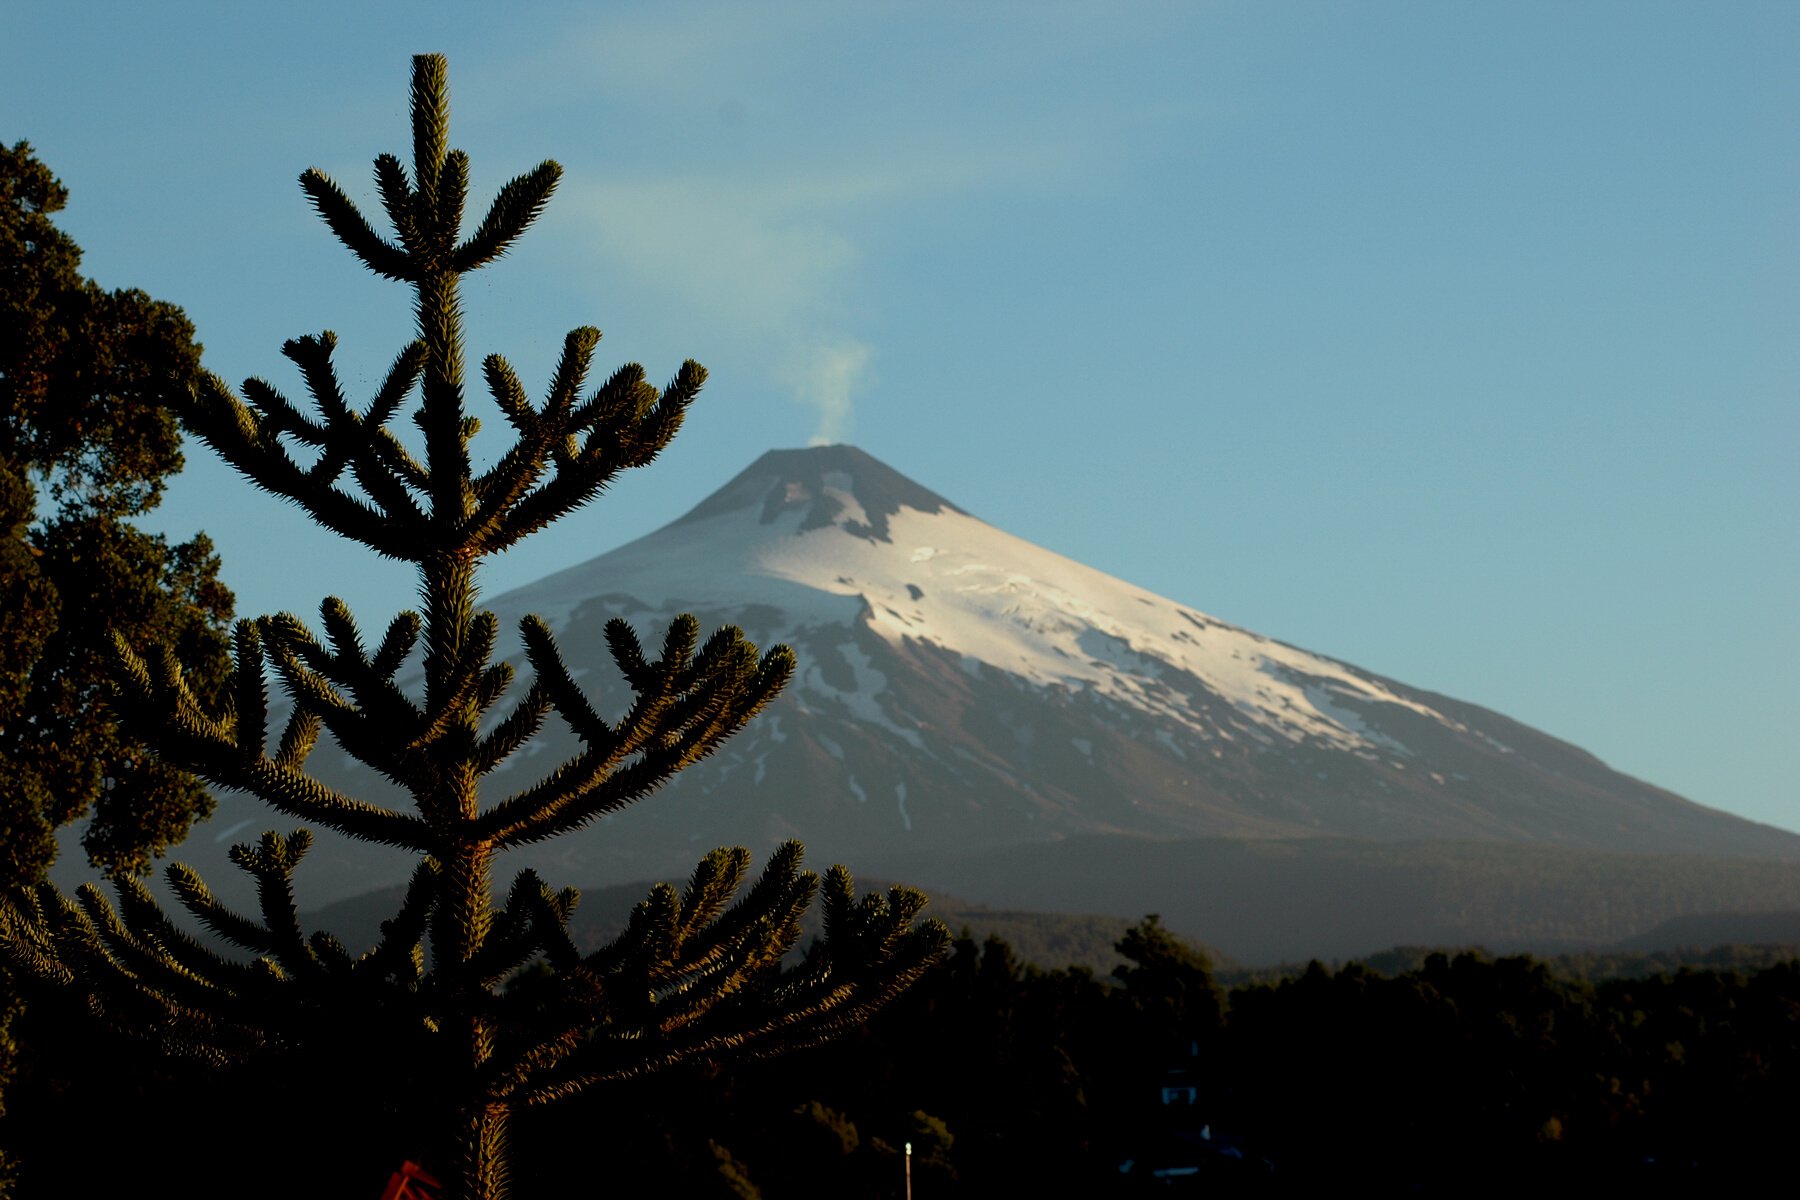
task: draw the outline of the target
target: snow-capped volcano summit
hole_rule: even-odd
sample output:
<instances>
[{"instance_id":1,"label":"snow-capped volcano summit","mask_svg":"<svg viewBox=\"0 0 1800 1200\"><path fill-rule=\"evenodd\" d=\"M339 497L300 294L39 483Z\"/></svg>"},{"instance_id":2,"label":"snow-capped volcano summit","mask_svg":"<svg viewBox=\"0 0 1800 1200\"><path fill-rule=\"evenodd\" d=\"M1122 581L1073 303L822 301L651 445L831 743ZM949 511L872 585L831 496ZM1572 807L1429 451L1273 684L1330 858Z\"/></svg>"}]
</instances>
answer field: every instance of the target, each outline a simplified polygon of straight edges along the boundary
<instances>
[{"instance_id":1,"label":"snow-capped volcano summit","mask_svg":"<svg viewBox=\"0 0 1800 1200\"><path fill-rule=\"evenodd\" d=\"M630 811L544 850L597 878L678 869L711 844L765 845L795 835L832 857L868 865L905 851L960 850L1098 833L1179 836L1503 839L1602 849L1795 855L1800 839L1709 810L1610 770L1589 755L1484 709L1418 690L1225 623L996 529L853 447L770 451L680 519L639 540L494 601L505 627L531 612L545 617L603 705L624 705L600 635L606 619L622 615L649 641L679 612L696 612L705 628L733 622L760 644L788 642L800 658L796 680L768 712L713 757ZM553 738L493 781L558 761L567 749Z\"/></svg>"},{"instance_id":2,"label":"snow-capped volcano summit","mask_svg":"<svg viewBox=\"0 0 1800 1200\"><path fill-rule=\"evenodd\" d=\"M558 627L591 602L653 631L659 620L690 609L730 619L755 636L804 646L799 691L865 709L863 717L917 745L923 714L885 713L886 681L875 679L859 636L873 635L888 653L916 647L953 655L971 678L989 672L1069 698L1085 695L1185 732L1202 743L1319 744L1373 759L1406 757L1406 747L1373 730L1358 714L1359 706L1390 705L1430 719L1456 723L1352 668L1230 626L991 527L851 446L770 452L684 517L656 533L497 601L503 620L536 611ZM843 669L862 674L855 689L833 685ZM826 631L850 639L821 642Z\"/></svg>"}]
</instances>

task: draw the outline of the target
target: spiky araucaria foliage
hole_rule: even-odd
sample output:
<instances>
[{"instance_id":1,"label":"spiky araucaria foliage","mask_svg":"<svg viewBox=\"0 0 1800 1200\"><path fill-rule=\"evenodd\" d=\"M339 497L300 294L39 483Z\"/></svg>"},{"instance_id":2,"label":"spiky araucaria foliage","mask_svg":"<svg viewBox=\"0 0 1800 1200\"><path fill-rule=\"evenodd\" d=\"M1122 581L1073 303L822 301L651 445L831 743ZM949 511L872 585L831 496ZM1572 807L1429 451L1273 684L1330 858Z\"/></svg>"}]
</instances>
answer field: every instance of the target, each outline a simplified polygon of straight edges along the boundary
<instances>
[{"instance_id":1,"label":"spiky araucaria foliage","mask_svg":"<svg viewBox=\"0 0 1800 1200\"><path fill-rule=\"evenodd\" d=\"M291 614L238 623L229 702L210 707L189 687L173 654L118 645L123 709L171 761L260 798L281 814L420 856L404 901L375 948L356 956L328 934L302 931L292 876L311 839L306 829L235 848L233 860L256 879L261 912L245 916L221 905L191 869L171 865L167 879L182 904L214 934L251 955L241 962L176 927L137 880L120 880L116 907L91 887L70 901L47 886L11 901L0 924L7 958L46 983L87 992L93 1009L122 1027L150 1031L169 1052L225 1064L266 1051L351 1044L405 1073L421 1095L446 1097L430 1166L459 1198L504 1195L509 1111L704 1055L771 1053L820 1041L861 1020L918 975L947 941L937 922L914 923L924 899L906 888L858 899L841 867L825 877L823 935L793 964L800 918L821 888L792 842L776 853L747 892L748 852L718 850L701 861L683 894L659 886L612 945L583 957L566 930L577 896L523 871L496 905L491 868L498 851L566 834L640 799L744 726L790 677L794 656L783 646L762 655L733 627L700 641L694 618L677 618L652 656L622 620L608 625L610 651L636 699L618 720L604 720L572 677L546 624L532 617L521 628L534 681L506 712L512 667L492 660L498 622L474 606L476 564L593 498L620 470L649 463L675 433L705 374L690 360L660 393L634 364L585 391L598 330L572 331L543 404L533 404L504 358L487 357L481 373L515 439L485 472L474 470L470 448L478 423L465 408L459 277L500 257L545 207L561 171L549 162L505 185L472 236L459 241L468 158L447 148L446 62L423 55L413 60L413 170L386 154L376 161L377 186L398 241L382 238L329 177L309 170L300 183L334 234L373 271L415 289L419 338L403 349L366 409L352 408L333 369L334 334L302 337L284 345L314 401L311 416L260 379L235 392L208 377L183 414L191 427L256 484L299 504L327 529L419 567L424 613L397 616L371 649L341 601L323 602L321 637ZM521 792L484 802L480 782L538 732L554 712L585 749ZM359 801L307 774L306 759L322 731L410 795L411 812ZM422 457L388 428L414 394ZM400 687L398 671L422 642L423 699ZM272 673L290 698L285 722L273 728L267 681ZM499 987L531 962L545 964L524 987Z\"/></svg>"}]
</instances>

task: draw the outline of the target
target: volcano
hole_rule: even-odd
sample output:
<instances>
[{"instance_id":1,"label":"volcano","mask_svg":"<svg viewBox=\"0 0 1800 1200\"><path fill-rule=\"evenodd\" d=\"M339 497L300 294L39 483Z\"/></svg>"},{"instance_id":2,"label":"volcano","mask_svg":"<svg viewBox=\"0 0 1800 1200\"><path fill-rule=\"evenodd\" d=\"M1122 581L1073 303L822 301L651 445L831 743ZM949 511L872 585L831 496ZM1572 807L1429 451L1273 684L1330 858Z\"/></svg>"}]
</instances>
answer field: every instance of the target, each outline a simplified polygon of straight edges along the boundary
<instances>
[{"instance_id":1,"label":"volcano","mask_svg":"<svg viewBox=\"0 0 1800 1200\"><path fill-rule=\"evenodd\" d=\"M856 448L843 445L768 452L681 518L647 536L490 602L507 630L529 613L544 617L601 713L621 713L630 697L605 648L604 623L620 616L654 647L676 614L694 612L704 630L734 623L759 645L790 644L799 659L794 681L760 717L715 754L634 807L552 842L510 853L507 864L583 885L680 876L713 845L743 844L760 855L788 837L806 841L813 862L840 861L1004 904L1021 896L989 893L997 860L1016 878L1037 847L1067 867L1071 840L1164 846L1173 841L1328 847L1444 844L1534 847L1560 854L1721 856L1800 861L1800 837L1712 810L1612 770L1589 753L1477 705L1434 694L1221 621L999 530ZM307 895L321 903L400 880L406 866L359 845L321 846L303 871ZM485 803L530 784L577 749L571 734L554 725L485 781ZM323 745L309 766L348 794L405 804L375 773ZM240 840L269 820L222 801L220 815L188 844ZM516 638L503 652L528 676Z\"/></svg>"},{"instance_id":2,"label":"volcano","mask_svg":"<svg viewBox=\"0 0 1800 1200\"><path fill-rule=\"evenodd\" d=\"M1503 839L1605 850L1745 854L1793 853L1800 839L1702 807L1611 770L1589 754L1494 713L1236 627L1000 531L851 446L769 452L686 515L655 533L494 601L505 628L536 612L596 682L612 680L601 631L608 617L622 616L652 645L675 614L693 611L705 627L734 623L760 644L783 642L796 649L800 670L784 696L714 758L617 820L621 855L650 855L675 836L766 844L793 835L856 858L908 849L966 849L1100 833L1169 836ZM604 704L623 705L624 690L596 688Z\"/></svg>"}]
</instances>

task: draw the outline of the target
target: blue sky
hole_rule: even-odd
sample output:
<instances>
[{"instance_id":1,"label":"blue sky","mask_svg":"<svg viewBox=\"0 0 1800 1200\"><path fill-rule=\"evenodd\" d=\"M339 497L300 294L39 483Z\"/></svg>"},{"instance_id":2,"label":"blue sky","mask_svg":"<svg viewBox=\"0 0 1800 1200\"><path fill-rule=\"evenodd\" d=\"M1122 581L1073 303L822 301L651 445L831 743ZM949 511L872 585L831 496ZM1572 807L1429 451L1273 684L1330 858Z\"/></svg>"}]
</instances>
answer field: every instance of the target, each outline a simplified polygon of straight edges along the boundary
<instances>
[{"instance_id":1,"label":"blue sky","mask_svg":"<svg viewBox=\"0 0 1800 1200\"><path fill-rule=\"evenodd\" d=\"M1800 829L1800 99L1800 5L1773 4L716 4L152 5L10 2L0 20L0 139L28 139L73 192L64 221L96 279L180 303L197 324L211 370L300 389L277 350L286 337L334 328L351 385L371 386L409 334L407 294L364 273L312 217L294 180L305 166L325 168L375 211L369 164L380 151L405 152L408 55L431 50L451 56L455 144L471 152L478 194L552 156L567 169L558 197L530 237L467 287L471 353L503 352L540 389L569 327L599 325L603 367L636 359L661 380L691 355L713 372L687 428L663 459L487 571L490 593L585 559L672 519L767 448L846 439L1007 530L1256 631L1508 713L1703 803ZM326 539L195 446L158 519L170 532L209 531L245 611L313 610L324 593L344 595L371 626L413 602L407 573Z\"/></svg>"}]
</instances>

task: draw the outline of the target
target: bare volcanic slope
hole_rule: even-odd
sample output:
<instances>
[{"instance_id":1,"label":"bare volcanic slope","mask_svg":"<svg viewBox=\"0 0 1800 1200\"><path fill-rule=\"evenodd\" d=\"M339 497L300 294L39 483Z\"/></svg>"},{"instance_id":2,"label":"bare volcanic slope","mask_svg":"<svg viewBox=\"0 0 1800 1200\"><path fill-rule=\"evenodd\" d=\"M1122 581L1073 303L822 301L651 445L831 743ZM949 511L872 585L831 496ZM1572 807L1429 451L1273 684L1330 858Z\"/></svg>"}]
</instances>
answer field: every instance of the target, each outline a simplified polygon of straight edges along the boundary
<instances>
[{"instance_id":1,"label":"bare volcanic slope","mask_svg":"<svg viewBox=\"0 0 1800 1200\"><path fill-rule=\"evenodd\" d=\"M760 853L789 836L804 839L815 862L844 861L866 870L1077 837L1501 841L1570 849L1800 859L1800 837L1711 810L1611 770L1587 753L1500 716L1238 628L998 530L849 445L769 452L679 520L643 538L491 602L507 630L530 612L546 618L602 713L621 712L628 696L605 649L605 621L623 616L652 647L676 613L695 612L705 630L735 622L760 644L788 642L800 657L797 679L757 722L662 792L584 831L510 856L558 881L588 885L683 873L712 845L743 844ZM304 870L315 904L392 882L361 847L319 846ZM487 803L533 781L576 748L557 725L487 781ZM382 779L322 747L310 765L352 794L392 795ZM221 804L219 847L254 833L268 817Z\"/></svg>"}]
</instances>

